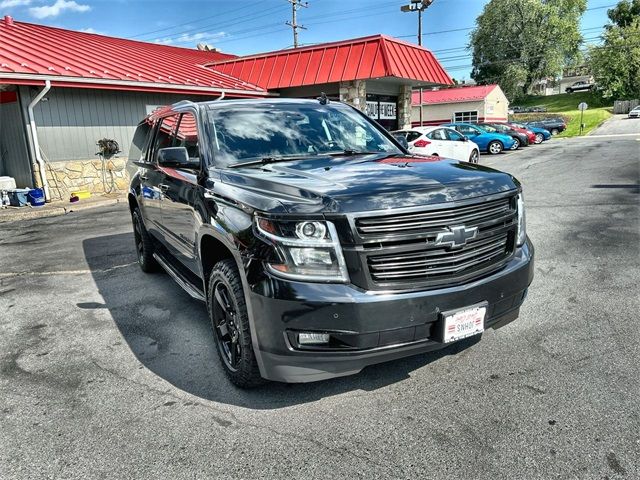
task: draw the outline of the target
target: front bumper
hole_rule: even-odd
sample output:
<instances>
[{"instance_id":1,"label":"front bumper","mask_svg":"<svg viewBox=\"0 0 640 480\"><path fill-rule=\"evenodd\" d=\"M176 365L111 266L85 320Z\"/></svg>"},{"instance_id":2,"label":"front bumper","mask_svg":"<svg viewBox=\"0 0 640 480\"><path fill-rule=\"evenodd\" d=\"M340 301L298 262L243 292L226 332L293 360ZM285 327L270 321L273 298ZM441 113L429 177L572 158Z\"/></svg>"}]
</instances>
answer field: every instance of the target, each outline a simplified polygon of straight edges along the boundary
<instances>
[{"instance_id":1,"label":"front bumper","mask_svg":"<svg viewBox=\"0 0 640 480\"><path fill-rule=\"evenodd\" d=\"M253 314L254 346L263 377L270 380L288 382L308 382L357 373L366 366L438 349L449 346L438 341L441 318L440 312L458 309L486 301L488 306L485 328L498 328L516 319L533 277L534 248L528 239L505 267L489 276L460 286L407 293L368 292L349 285L291 282L263 274L258 282L251 283L248 296ZM329 332L338 343L328 349L299 347L295 340L299 331Z\"/></svg>"}]
</instances>

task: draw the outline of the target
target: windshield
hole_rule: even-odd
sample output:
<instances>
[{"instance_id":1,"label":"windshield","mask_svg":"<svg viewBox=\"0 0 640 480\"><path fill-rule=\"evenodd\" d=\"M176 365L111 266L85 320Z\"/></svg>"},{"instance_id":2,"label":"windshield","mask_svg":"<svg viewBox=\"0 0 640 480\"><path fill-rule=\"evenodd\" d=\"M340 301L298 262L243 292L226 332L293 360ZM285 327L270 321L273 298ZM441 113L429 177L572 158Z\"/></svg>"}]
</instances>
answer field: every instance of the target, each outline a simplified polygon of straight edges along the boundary
<instances>
[{"instance_id":1,"label":"windshield","mask_svg":"<svg viewBox=\"0 0 640 480\"><path fill-rule=\"evenodd\" d=\"M479 125L479 127L487 132L492 133L496 133L498 130L492 126L485 124Z\"/></svg>"},{"instance_id":2,"label":"windshield","mask_svg":"<svg viewBox=\"0 0 640 480\"><path fill-rule=\"evenodd\" d=\"M350 152L380 152L398 154L402 152L365 118L349 107L336 103L325 105L318 103L301 104L297 103L278 103L234 104L230 102L223 106L214 105L209 107L207 117L210 133L213 138L212 144L217 166L227 166L259 159L288 157L295 158Z\"/></svg>"}]
</instances>

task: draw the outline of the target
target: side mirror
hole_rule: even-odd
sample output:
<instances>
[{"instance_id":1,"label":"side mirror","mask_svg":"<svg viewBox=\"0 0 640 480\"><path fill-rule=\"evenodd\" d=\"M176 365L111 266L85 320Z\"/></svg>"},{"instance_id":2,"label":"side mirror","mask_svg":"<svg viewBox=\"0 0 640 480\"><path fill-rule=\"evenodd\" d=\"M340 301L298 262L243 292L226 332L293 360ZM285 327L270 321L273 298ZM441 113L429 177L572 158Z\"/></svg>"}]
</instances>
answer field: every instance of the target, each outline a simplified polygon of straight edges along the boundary
<instances>
[{"instance_id":1,"label":"side mirror","mask_svg":"<svg viewBox=\"0 0 640 480\"><path fill-rule=\"evenodd\" d=\"M463 142L467 142L469 141L467 137L463 136L457 141Z\"/></svg>"},{"instance_id":2,"label":"side mirror","mask_svg":"<svg viewBox=\"0 0 640 480\"><path fill-rule=\"evenodd\" d=\"M401 134L393 134L394 139L404 148L407 149L409 148L408 142L405 136Z\"/></svg>"},{"instance_id":3,"label":"side mirror","mask_svg":"<svg viewBox=\"0 0 640 480\"><path fill-rule=\"evenodd\" d=\"M188 168L195 168L199 166L199 162L192 161L189 156L187 149L184 147L169 147L158 150L157 160L159 165L164 166Z\"/></svg>"}]
</instances>

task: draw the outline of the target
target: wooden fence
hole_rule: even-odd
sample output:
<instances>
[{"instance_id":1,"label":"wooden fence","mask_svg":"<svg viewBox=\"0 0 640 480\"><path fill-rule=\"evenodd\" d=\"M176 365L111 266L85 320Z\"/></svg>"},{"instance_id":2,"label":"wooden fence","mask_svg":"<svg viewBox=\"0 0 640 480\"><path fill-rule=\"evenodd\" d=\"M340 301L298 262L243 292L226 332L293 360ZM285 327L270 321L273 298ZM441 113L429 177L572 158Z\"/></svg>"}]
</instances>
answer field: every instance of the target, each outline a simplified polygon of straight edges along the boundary
<instances>
[{"instance_id":1,"label":"wooden fence","mask_svg":"<svg viewBox=\"0 0 640 480\"><path fill-rule=\"evenodd\" d=\"M614 114L626 114L632 109L639 105L640 105L640 101L637 99L632 100L619 100L614 102Z\"/></svg>"}]
</instances>

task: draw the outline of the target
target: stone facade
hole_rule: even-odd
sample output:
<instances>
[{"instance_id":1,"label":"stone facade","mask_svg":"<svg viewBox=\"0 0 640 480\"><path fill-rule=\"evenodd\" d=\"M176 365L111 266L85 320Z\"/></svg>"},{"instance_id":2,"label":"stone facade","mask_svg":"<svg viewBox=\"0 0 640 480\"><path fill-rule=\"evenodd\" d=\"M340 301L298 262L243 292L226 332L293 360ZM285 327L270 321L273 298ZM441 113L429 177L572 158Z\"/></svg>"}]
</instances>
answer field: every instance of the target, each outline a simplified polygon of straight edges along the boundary
<instances>
[{"instance_id":1,"label":"stone facade","mask_svg":"<svg viewBox=\"0 0 640 480\"><path fill-rule=\"evenodd\" d=\"M114 157L104 160L104 168L102 160L82 160L62 162L47 162L47 177L52 200L69 200L71 192L83 190L93 193L108 193L127 192L129 183L129 178L126 168L127 159ZM35 177L40 188L40 174L36 171Z\"/></svg>"},{"instance_id":2,"label":"stone facade","mask_svg":"<svg viewBox=\"0 0 640 480\"><path fill-rule=\"evenodd\" d=\"M341 82L339 88L340 101L347 103L363 111L366 111L366 82L363 80L355 80L353 81Z\"/></svg>"},{"instance_id":3,"label":"stone facade","mask_svg":"<svg viewBox=\"0 0 640 480\"><path fill-rule=\"evenodd\" d=\"M398 98L398 108L397 113L398 125L398 129L411 129L412 101L412 87L409 85L400 85L400 92Z\"/></svg>"}]
</instances>

